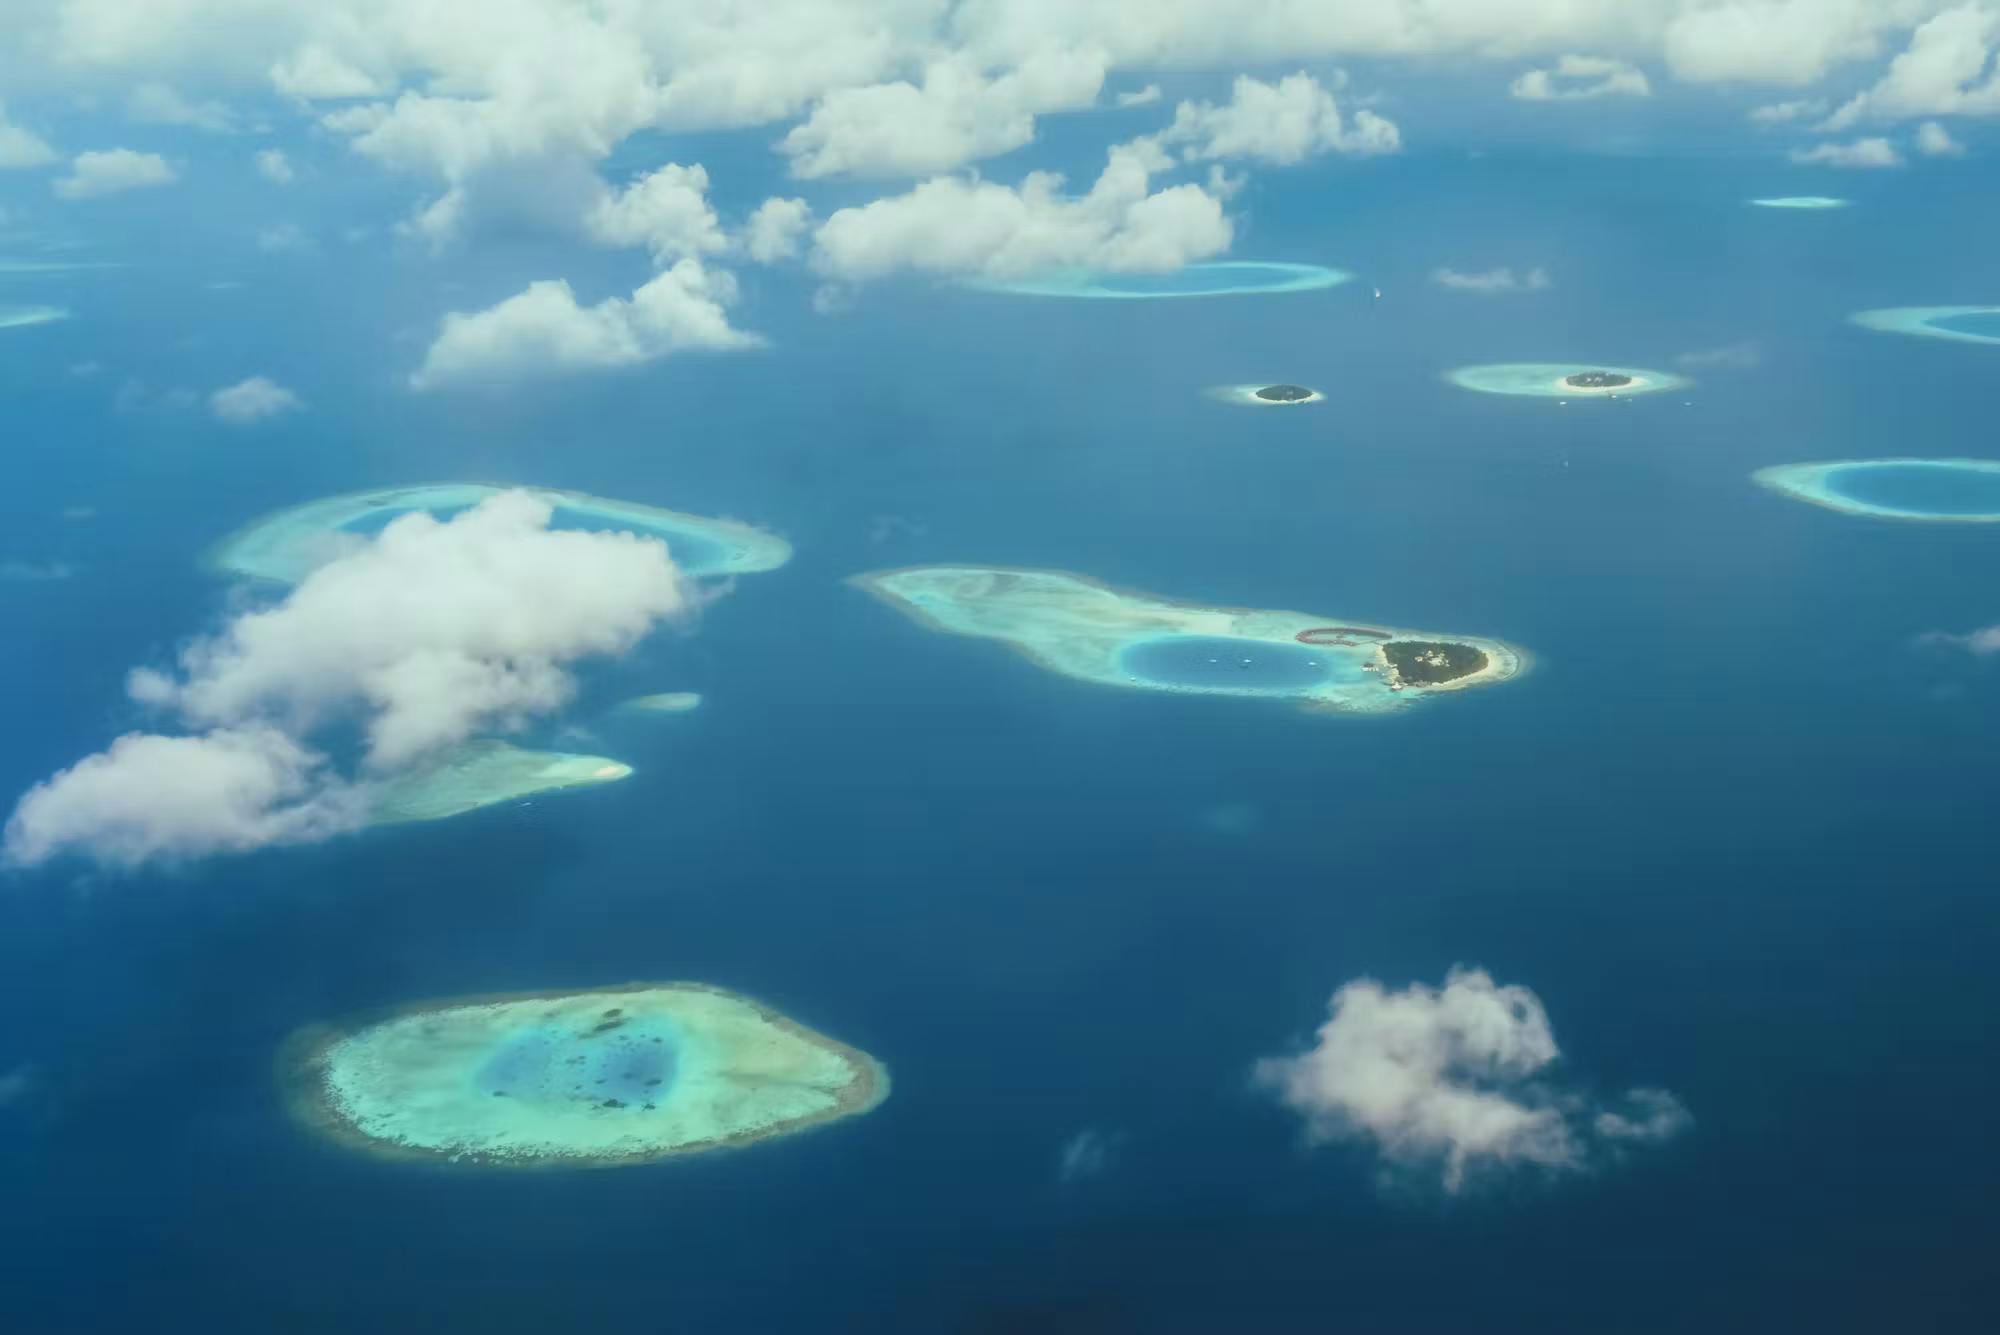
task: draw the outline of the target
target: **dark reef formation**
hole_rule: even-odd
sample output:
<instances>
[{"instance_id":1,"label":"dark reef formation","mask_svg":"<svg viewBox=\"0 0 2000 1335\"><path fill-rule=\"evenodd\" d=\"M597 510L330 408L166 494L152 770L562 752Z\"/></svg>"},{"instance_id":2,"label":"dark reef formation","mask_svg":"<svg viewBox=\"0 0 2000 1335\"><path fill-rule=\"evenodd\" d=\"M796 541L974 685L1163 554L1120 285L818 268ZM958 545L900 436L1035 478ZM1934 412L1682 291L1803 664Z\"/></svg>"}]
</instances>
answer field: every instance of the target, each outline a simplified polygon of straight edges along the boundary
<instances>
[{"instance_id":1,"label":"dark reef formation","mask_svg":"<svg viewBox=\"0 0 2000 1335\"><path fill-rule=\"evenodd\" d=\"M1565 377L1564 383L1570 387L1582 389L1606 389L1623 387L1632 383L1632 377L1618 373L1598 371L1586 371L1576 373Z\"/></svg>"},{"instance_id":2,"label":"dark reef formation","mask_svg":"<svg viewBox=\"0 0 2000 1335\"><path fill-rule=\"evenodd\" d=\"M1444 684L1476 673L1487 667L1488 657L1484 652L1471 646L1446 642L1418 641L1392 641L1381 646L1399 681L1405 685L1424 686Z\"/></svg>"}]
</instances>

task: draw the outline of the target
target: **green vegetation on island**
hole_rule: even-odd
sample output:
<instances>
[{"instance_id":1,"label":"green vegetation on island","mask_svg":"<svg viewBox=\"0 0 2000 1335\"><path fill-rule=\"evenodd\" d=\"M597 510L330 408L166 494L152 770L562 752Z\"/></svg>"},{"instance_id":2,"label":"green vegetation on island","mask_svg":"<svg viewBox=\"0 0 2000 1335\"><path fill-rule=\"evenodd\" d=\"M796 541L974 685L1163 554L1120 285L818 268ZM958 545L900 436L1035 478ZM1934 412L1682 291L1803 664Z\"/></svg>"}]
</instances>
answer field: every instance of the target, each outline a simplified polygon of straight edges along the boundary
<instances>
[{"instance_id":1,"label":"green vegetation on island","mask_svg":"<svg viewBox=\"0 0 2000 1335\"><path fill-rule=\"evenodd\" d=\"M1380 648L1393 670L1395 681L1406 686L1435 686L1473 675L1485 669L1489 660L1485 652L1471 645L1450 642L1401 640L1385 642Z\"/></svg>"}]
</instances>

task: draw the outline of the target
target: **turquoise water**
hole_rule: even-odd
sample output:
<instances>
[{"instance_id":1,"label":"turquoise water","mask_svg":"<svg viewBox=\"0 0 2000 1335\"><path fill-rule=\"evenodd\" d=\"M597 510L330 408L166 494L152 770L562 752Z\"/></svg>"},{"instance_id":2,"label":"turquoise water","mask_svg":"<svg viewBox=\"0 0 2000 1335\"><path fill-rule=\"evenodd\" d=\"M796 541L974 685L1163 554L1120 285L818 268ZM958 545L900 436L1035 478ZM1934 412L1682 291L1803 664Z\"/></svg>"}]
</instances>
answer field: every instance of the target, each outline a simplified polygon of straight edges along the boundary
<instances>
[{"instance_id":1,"label":"turquoise water","mask_svg":"<svg viewBox=\"0 0 2000 1335\"><path fill-rule=\"evenodd\" d=\"M675 562L684 570L695 574L714 567L725 557L724 548L705 536L685 529L659 525L647 531L666 540ZM633 527L628 524L613 524L599 517L564 506L556 506L550 522L551 529L594 532ZM415 510L412 508L370 512L342 525L341 531L366 536L378 533L394 521ZM447 521L471 508L467 505L424 508L436 518Z\"/></svg>"},{"instance_id":2,"label":"turquoise water","mask_svg":"<svg viewBox=\"0 0 2000 1335\"><path fill-rule=\"evenodd\" d=\"M1932 318L1927 323L1936 328L1955 333L1987 338L2000 339L2000 310L1993 310Z\"/></svg>"},{"instance_id":3,"label":"turquoise water","mask_svg":"<svg viewBox=\"0 0 2000 1335\"><path fill-rule=\"evenodd\" d=\"M1837 496L1872 506L1944 515L2000 513L2000 472L1951 466L1884 463L1835 470L1826 476L1825 487Z\"/></svg>"},{"instance_id":4,"label":"turquoise water","mask_svg":"<svg viewBox=\"0 0 2000 1335\"><path fill-rule=\"evenodd\" d=\"M526 1030L507 1042L482 1065L476 1077L478 1085L498 1097L514 1097L539 1102L587 1100L600 1103L610 1099L633 1105L656 1101L672 1084L675 1065L673 1049L658 1030L633 1022L598 1034L576 1033L553 1026Z\"/></svg>"},{"instance_id":5,"label":"turquoise water","mask_svg":"<svg viewBox=\"0 0 2000 1335\"><path fill-rule=\"evenodd\" d=\"M1328 656L1315 650L1250 639L1178 636L1141 641L1125 649L1120 658L1121 666L1131 674L1162 684L1209 689L1286 691L1306 690L1329 681L1333 675Z\"/></svg>"}]
</instances>

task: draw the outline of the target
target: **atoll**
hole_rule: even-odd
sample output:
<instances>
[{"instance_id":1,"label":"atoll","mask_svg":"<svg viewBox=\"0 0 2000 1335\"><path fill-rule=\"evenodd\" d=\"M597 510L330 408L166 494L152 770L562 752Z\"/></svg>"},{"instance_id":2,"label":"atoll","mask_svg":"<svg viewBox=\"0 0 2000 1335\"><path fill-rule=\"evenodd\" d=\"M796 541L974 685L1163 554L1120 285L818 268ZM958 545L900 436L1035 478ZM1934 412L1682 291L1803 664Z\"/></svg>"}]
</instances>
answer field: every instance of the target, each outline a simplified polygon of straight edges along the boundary
<instances>
[{"instance_id":1,"label":"atoll","mask_svg":"<svg viewBox=\"0 0 2000 1335\"><path fill-rule=\"evenodd\" d=\"M1796 210L1830 210L1850 207L1851 201L1843 198L1820 196L1785 196L1779 197L1754 198L1747 201L1750 205L1766 208Z\"/></svg>"},{"instance_id":2,"label":"atoll","mask_svg":"<svg viewBox=\"0 0 2000 1335\"><path fill-rule=\"evenodd\" d=\"M479 739L454 747L426 764L381 783L371 809L371 824L390 824L443 819L491 805L573 788L595 786L627 778L633 771L629 765L601 756L527 750L495 739Z\"/></svg>"},{"instance_id":3,"label":"atoll","mask_svg":"<svg viewBox=\"0 0 2000 1335\"><path fill-rule=\"evenodd\" d=\"M1533 363L1480 365L1460 368L1447 373L1447 379L1460 387L1484 393L1565 398L1590 397L1624 397L1683 387L1692 383L1688 378L1656 370L1598 365Z\"/></svg>"},{"instance_id":4,"label":"atoll","mask_svg":"<svg viewBox=\"0 0 2000 1335\"><path fill-rule=\"evenodd\" d=\"M1246 384L1216 386L1209 391L1210 396L1224 402L1252 406L1295 406L1319 402L1324 399L1324 395L1308 387L1286 383L1269 384Z\"/></svg>"},{"instance_id":5,"label":"atoll","mask_svg":"<svg viewBox=\"0 0 2000 1335\"><path fill-rule=\"evenodd\" d=\"M26 327L55 322L68 318L70 312L63 308L43 305L29 306L0 305L0 329Z\"/></svg>"},{"instance_id":6,"label":"atoll","mask_svg":"<svg viewBox=\"0 0 2000 1335\"><path fill-rule=\"evenodd\" d=\"M422 510L443 519L513 487L486 483L447 483L420 485L333 496L265 515L218 543L206 556L206 564L225 573L292 583L405 514ZM522 487L554 508L553 527L634 531L664 539L677 565L688 574L702 576L748 573L775 569L790 560L791 546L782 538L747 524L567 491Z\"/></svg>"},{"instance_id":7,"label":"atoll","mask_svg":"<svg viewBox=\"0 0 2000 1335\"><path fill-rule=\"evenodd\" d=\"M308 1027L287 1040L278 1062L286 1103L303 1124L347 1146L390 1158L441 1160L496 1167L588 1167L621 1165L750 1144L871 1111L889 1094L889 1075L875 1059L742 996L699 983L675 982L469 997L421 1003L346 1024Z\"/></svg>"},{"instance_id":8,"label":"atoll","mask_svg":"<svg viewBox=\"0 0 2000 1335\"><path fill-rule=\"evenodd\" d=\"M1421 695L1507 681L1529 665L1526 652L1495 640L1416 633L1385 627L1328 624L1328 618L1283 611L1217 607L1171 601L1063 571L936 565L856 575L850 582L934 631L999 640L1041 667L1070 677L1104 685L1170 692L1284 699L1318 711L1386 713Z\"/></svg>"},{"instance_id":9,"label":"atoll","mask_svg":"<svg viewBox=\"0 0 2000 1335\"><path fill-rule=\"evenodd\" d=\"M1856 313L1849 317L1853 323L1872 330L1986 344L2000 344L2000 306L1936 306L1873 309Z\"/></svg>"},{"instance_id":10,"label":"atoll","mask_svg":"<svg viewBox=\"0 0 2000 1335\"><path fill-rule=\"evenodd\" d=\"M1258 261L1224 261L1192 264L1167 272L1120 272L1072 270L1006 278L985 277L968 280L968 285L983 290L1033 296L1098 299L1156 299L1295 292L1328 288L1352 281L1352 273L1317 265Z\"/></svg>"},{"instance_id":11,"label":"atoll","mask_svg":"<svg viewBox=\"0 0 2000 1335\"><path fill-rule=\"evenodd\" d=\"M1919 522L1968 523L2000 523L2000 459L1887 458L1883 459L1802 463L1763 468L1751 475L1757 484L1791 498L1849 515Z\"/></svg>"}]
</instances>

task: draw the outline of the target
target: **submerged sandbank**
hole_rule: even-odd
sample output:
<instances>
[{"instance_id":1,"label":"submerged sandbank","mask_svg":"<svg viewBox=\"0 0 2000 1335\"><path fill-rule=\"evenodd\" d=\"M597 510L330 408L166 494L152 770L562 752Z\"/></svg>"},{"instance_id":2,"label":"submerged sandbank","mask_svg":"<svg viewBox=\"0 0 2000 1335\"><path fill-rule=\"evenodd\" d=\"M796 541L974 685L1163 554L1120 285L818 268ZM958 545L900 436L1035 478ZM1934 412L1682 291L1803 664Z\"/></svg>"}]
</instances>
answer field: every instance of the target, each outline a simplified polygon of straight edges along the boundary
<instances>
[{"instance_id":1,"label":"submerged sandbank","mask_svg":"<svg viewBox=\"0 0 2000 1335\"><path fill-rule=\"evenodd\" d=\"M1938 523L2000 523L2000 460L1933 458L1886 458L1882 459L1814 462L1766 467L1751 475L1757 484L1785 496L1845 514L1875 518Z\"/></svg>"},{"instance_id":2,"label":"submerged sandbank","mask_svg":"<svg viewBox=\"0 0 2000 1335\"><path fill-rule=\"evenodd\" d=\"M1223 261L1188 265L1165 272L1117 272L1073 270L1006 278L975 278L968 285L983 290L1021 295L1093 299L1159 299L1296 292L1328 288L1352 281L1352 273L1319 265L1260 261Z\"/></svg>"}]
</instances>

